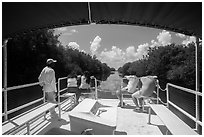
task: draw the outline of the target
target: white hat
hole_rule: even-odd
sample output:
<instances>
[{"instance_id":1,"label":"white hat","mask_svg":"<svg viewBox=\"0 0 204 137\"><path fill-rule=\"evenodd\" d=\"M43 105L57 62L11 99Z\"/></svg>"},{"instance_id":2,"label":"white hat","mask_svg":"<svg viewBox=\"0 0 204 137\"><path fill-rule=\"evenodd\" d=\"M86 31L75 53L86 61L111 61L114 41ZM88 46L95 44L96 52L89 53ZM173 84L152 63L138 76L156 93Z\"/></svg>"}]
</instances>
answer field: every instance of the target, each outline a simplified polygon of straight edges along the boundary
<instances>
[{"instance_id":1,"label":"white hat","mask_svg":"<svg viewBox=\"0 0 204 137\"><path fill-rule=\"evenodd\" d=\"M57 62L56 60L51 59L47 59L47 62L45 63L49 64Z\"/></svg>"}]
</instances>

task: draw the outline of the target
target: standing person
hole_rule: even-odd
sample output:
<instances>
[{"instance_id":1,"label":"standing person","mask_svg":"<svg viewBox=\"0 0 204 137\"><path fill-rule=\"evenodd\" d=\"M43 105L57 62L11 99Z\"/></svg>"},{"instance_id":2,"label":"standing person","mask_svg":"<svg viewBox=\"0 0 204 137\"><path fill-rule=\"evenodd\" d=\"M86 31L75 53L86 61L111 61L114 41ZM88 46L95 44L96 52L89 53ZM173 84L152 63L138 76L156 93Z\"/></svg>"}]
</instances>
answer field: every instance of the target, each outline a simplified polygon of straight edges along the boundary
<instances>
[{"instance_id":1,"label":"standing person","mask_svg":"<svg viewBox=\"0 0 204 137\"><path fill-rule=\"evenodd\" d=\"M85 71L83 75L81 77L81 83L79 87L81 94L82 92L85 93L90 92L90 75L88 71Z\"/></svg>"},{"instance_id":2,"label":"standing person","mask_svg":"<svg viewBox=\"0 0 204 137\"><path fill-rule=\"evenodd\" d=\"M68 93L76 93L76 101L77 105L79 102L79 98L81 94L78 88L77 81L77 77L75 73L73 72L71 72L67 77L67 85Z\"/></svg>"},{"instance_id":3,"label":"standing person","mask_svg":"<svg viewBox=\"0 0 204 137\"><path fill-rule=\"evenodd\" d=\"M44 67L39 76L38 79L40 83L40 87L41 86L44 88L42 89L45 93L45 97L47 101L53 103L57 103L55 99L57 90L56 87L56 83L55 72L53 68L54 68L56 60L51 59L47 59L46 63L46 67ZM55 108L49 110L51 115L51 118L57 118L58 116L56 112L55 113Z\"/></svg>"},{"instance_id":4,"label":"standing person","mask_svg":"<svg viewBox=\"0 0 204 137\"><path fill-rule=\"evenodd\" d=\"M145 77L140 77L139 80L138 85L139 83L139 90L136 92L132 94L132 98L134 103L135 103L136 107L136 110L139 109L143 108L141 107L142 105L142 101L144 97L148 97L152 95L156 89L157 81L157 76L143 76Z\"/></svg>"},{"instance_id":5,"label":"standing person","mask_svg":"<svg viewBox=\"0 0 204 137\"><path fill-rule=\"evenodd\" d=\"M131 76L124 76L124 78L128 80L128 82L127 86L124 87L119 90L116 91L116 95L117 97L120 101L118 105L118 107L121 107L121 103L122 103L125 105L124 101L123 103L122 101L122 94L127 93L132 94L136 92L137 91L137 87L139 80L139 78L138 77L134 75L129 75Z\"/></svg>"}]
</instances>

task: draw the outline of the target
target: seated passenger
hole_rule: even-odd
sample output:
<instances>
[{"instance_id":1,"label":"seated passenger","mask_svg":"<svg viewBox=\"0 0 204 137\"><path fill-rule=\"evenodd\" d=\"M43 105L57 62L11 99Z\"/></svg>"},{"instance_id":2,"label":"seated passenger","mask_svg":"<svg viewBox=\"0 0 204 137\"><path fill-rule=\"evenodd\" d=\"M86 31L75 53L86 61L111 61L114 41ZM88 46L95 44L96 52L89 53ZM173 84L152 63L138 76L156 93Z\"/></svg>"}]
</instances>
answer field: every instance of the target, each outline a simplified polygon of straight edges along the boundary
<instances>
[{"instance_id":1,"label":"seated passenger","mask_svg":"<svg viewBox=\"0 0 204 137\"><path fill-rule=\"evenodd\" d=\"M128 81L128 82L127 86L122 88L122 89L116 91L116 95L117 97L120 101L118 105L120 108L121 104L121 101L124 105L124 102L122 102L122 94L127 93L132 94L136 92L137 91L138 81L139 83L139 78L138 77L134 75L129 75L131 76L124 76L124 79L125 77Z\"/></svg>"},{"instance_id":2,"label":"seated passenger","mask_svg":"<svg viewBox=\"0 0 204 137\"><path fill-rule=\"evenodd\" d=\"M134 103L135 103L136 107L136 109L141 109L142 107L142 101L144 97L149 97L153 94L156 89L157 81L157 76L143 76L145 77L141 77L139 78L138 87L139 90L132 94L132 98Z\"/></svg>"},{"instance_id":3,"label":"seated passenger","mask_svg":"<svg viewBox=\"0 0 204 137\"><path fill-rule=\"evenodd\" d=\"M81 82L79 88L79 89L81 93L85 93L90 92L90 76L88 71L85 71L83 75L81 77Z\"/></svg>"},{"instance_id":4,"label":"seated passenger","mask_svg":"<svg viewBox=\"0 0 204 137\"><path fill-rule=\"evenodd\" d=\"M77 78L76 74L72 72L72 73L69 74L67 78L67 85L68 93L76 93L76 102L78 105L79 101L79 98L81 94L78 88L77 83Z\"/></svg>"}]
</instances>

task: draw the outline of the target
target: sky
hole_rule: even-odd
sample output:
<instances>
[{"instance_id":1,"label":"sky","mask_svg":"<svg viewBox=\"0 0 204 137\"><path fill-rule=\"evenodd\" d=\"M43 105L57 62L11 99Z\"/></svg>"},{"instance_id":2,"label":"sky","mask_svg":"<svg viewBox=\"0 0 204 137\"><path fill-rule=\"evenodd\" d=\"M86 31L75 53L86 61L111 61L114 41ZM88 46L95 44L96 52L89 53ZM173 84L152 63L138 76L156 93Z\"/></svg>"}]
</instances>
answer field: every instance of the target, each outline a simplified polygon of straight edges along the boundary
<instances>
[{"instance_id":1,"label":"sky","mask_svg":"<svg viewBox=\"0 0 204 137\"><path fill-rule=\"evenodd\" d=\"M143 58L143 55L147 55L149 47L161 46L165 46L172 43L179 44L187 44L193 41L195 42L195 38L187 36L183 34L173 32L165 30L137 26L125 25L103 24L93 24L91 25L87 25L71 26L60 28L55 28L55 34L61 34L59 40L63 46L68 47L76 48L82 52L85 52L89 54L94 55L102 62L116 69L123 66L126 62L132 62Z\"/></svg>"}]
</instances>

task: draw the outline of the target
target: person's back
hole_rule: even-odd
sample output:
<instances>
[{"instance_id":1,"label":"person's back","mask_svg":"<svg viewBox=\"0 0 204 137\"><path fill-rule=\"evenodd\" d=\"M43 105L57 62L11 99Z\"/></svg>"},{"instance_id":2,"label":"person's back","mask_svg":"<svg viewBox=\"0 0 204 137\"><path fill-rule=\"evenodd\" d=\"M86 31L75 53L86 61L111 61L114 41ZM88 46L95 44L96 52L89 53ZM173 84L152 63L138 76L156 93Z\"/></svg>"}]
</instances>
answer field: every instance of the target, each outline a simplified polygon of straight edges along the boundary
<instances>
[{"instance_id":1,"label":"person's back","mask_svg":"<svg viewBox=\"0 0 204 137\"><path fill-rule=\"evenodd\" d=\"M127 76L125 77L129 80L128 83L127 87L128 89L129 94L130 93L134 93L137 86L138 80L139 80L136 76L132 75L131 76Z\"/></svg>"},{"instance_id":2,"label":"person's back","mask_svg":"<svg viewBox=\"0 0 204 137\"><path fill-rule=\"evenodd\" d=\"M56 97L57 88L56 87L56 82L55 73L54 69L53 69L55 65L54 64L58 61L51 59L47 59L46 63L47 65L41 72L38 78L39 81L41 86L43 87L43 91L45 92L45 97L47 101L53 103L57 103L55 99ZM53 108L49 110L52 118L58 118L58 114L55 112L55 108Z\"/></svg>"},{"instance_id":3,"label":"person's back","mask_svg":"<svg viewBox=\"0 0 204 137\"><path fill-rule=\"evenodd\" d=\"M74 72L73 72L69 74L67 78L67 92L70 93L76 93L76 99L77 105L79 102L78 103L79 99L79 98L81 94L80 93L78 89L77 82L77 77Z\"/></svg>"},{"instance_id":4,"label":"person's back","mask_svg":"<svg viewBox=\"0 0 204 137\"><path fill-rule=\"evenodd\" d=\"M140 79L142 83L141 94L144 96L149 96L153 94L153 90L154 92L156 88L155 79L153 76L144 76L146 77L141 77Z\"/></svg>"},{"instance_id":5,"label":"person's back","mask_svg":"<svg viewBox=\"0 0 204 137\"><path fill-rule=\"evenodd\" d=\"M87 83L87 79L84 75L82 76L81 77L81 83L79 87L81 89L89 89L90 87L91 86Z\"/></svg>"},{"instance_id":6,"label":"person's back","mask_svg":"<svg viewBox=\"0 0 204 137\"><path fill-rule=\"evenodd\" d=\"M74 76L73 78L68 78L67 81L67 87L77 87L77 80Z\"/></svg>"},{"instance_id":7,"label":"person's back","mask_svg":"<svg viewBox=\"0 0 204 137\"><path fill-rule=\"evenodd\" d=\"M42 71L38 79L39 79L39 80L41 83L42 81L43 89L45 92L49 92L56 91L54 92L58 91L56 89L55 81L56 83L55 76L55 71L50 67L46 66Z\"/></svg>"}]
</instances>

